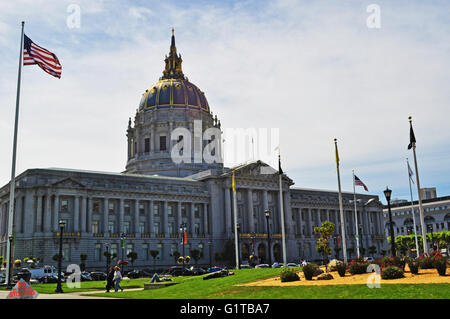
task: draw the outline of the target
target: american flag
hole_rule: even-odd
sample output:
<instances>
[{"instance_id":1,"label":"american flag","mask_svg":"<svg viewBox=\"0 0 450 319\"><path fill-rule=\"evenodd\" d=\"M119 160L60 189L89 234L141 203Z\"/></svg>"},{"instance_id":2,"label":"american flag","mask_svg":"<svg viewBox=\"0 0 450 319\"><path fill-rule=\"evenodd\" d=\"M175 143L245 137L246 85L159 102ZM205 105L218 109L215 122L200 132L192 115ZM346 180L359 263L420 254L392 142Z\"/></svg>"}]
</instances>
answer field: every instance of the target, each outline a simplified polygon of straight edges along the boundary
<instances>
[{"instance_id":1,"label":"american flag","mask_svg":"<svg viewBox=\"0 0 450 319\"><path fill-rule=\"evenodd\" d=\"M367 190L368 192L368 189L364 183L355 175L354 178L355 176L355 182L354 180L355 186L363 186L366 192Z\"/></svg>"},{"instance_id":2,"label":"american flag","mask_svg":"<svg viewBox=\"0 0 450 319\"><path fill-rule=\"evenodd\" d=\"M56 55L44 48L39 46L33 42L30 38L24 35L24 52L23 61L24 65L31 65L36 64L40 67L46 72L55 77L60 78L62 68Z\"/></svg>"}]
</instances>

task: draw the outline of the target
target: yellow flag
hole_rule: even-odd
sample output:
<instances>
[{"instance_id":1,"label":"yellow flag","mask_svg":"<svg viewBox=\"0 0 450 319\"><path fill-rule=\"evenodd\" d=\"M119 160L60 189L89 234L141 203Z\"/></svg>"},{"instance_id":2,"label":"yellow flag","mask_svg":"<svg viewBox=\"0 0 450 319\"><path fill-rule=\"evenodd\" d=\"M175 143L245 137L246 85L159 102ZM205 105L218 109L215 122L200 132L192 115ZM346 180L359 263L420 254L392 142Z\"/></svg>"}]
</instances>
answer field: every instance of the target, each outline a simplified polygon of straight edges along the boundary
<instances>
[{"instance_id":1,"label":"yellow flag","mask_svg":"<svg viewBox=\"0 0 450 319\"><path fill-rule=\"evenodd\" d=\"M232 174L232 189L234 193L236 193L236 189L235 182L234 171Z\"/></svg>"}]
</instances>

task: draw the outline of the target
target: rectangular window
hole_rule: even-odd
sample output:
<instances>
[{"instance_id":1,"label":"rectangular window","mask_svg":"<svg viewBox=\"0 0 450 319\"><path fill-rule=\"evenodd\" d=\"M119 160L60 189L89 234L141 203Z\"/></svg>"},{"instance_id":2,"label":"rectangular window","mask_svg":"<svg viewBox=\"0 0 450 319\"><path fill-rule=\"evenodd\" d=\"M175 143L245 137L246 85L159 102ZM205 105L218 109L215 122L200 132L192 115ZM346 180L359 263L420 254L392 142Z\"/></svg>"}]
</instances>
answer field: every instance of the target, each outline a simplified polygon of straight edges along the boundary
<instances>
[{"instance_id":1,"label":"rectangular window","mask_svg":"<svg viewBox=\"0 0 450 319\"><path fill-rule=\"evenodd\" d=\"M110 202L108 203L109 213L113 214L114 212L114 203L112 202Z\"/></svg>"},{"instance_id":2,"label":"rectangular window","mask_svg":"<svg viewBox=\"0 0 450 319\"><path fill-rule=\"evenodd\" d=\"M165 151L167 149L166 142L166 136L160 136L160 151Z\"/></svg>"},{"instance_id":3,"label":"rectangular window","mask_svg":"<svg viewBox=\"0 0 450 319\"><path fill-rule=\"evenodd\" d=\"M70 259L70 248L69 244L63 244L62 255L62 259L65 261L69 261Z\"/></svg>"},{"instance_id":4,"label":"rectangular window","mask_svg":"<svg viewBox=\"0 0 450 319\"><path fill-rule=\"evenodd\" d=\"M170 255L173 256L174 252L178 251L177 250L177 246L176 244L172 244L170 250Z\"/></svg>"},{"instance_id":5,"label":"rectangular window","mask_svg":"<svg viewBox=\"0 0 450 319\"><path fill-rule=\"evenodd\" d=\"M130 203L127 201L125 201L124 204L124 213L128 215L130 214Z\"/></svg>"},{"instance_id":6,"label":"rectangular window","mask_svg":"<svg viewBox=\"0 0 450 319\"><path fill-rule=\"evenodd\" d=\"M95 260L97 261L101 261L101 244L95 244L94 257Z\"/></svg>"},{"instance_id":7,"label":"rectangular window","mask_svg":"<svg viewBox=\"0 0 450 319\"><path fill-rule=\"evenodd\" d=\"M186 207L183 203L181 209L182 217L187 217Z\"/></svg>"},{"instance_id":8,"label":"rectangular window","mask_svg":"<svg viewBox=\"0 0 450 319\"><path fill-rule=\"evenodd\" d=\"M126 247L126 255L127 257L129 253L132 252L133 252L133 244L127 244Z\"/></svg>"},{"instance_id":9,"label":"rectangular window","mask_svg":"<svg viewBox=\"0 0 450 319\"><path fill-rule=\"evenodd\" d=\"M168 207L168 217L173 217L173 206L169 204Z\"/></svg>"},{"instance_id":10,"label":"rectangular window","mask_svg":"<svg viewBox=\"0 0 450 319\"><path fill-rule=\"evenodd\" d=\"M140 215L145 215L145 207L143 203L140 203L139 206L139 211Z\"/></svg>"},{"instance_id":11,"label":"rectangular window","mask_svg":"<svg viewBox=\"0 0 450 319\"><path fill-rule=\"evenodd\" d=\"M129 221L125 221L124 224L124 231L126 234L130 233L130 223Z\"/></svg>"},{"instance_id":12,"label":"rectangular window","mask_svg":"<svg viewBox=\"0 0 450 319\"><path fill-rule=\"evenodd\" d=\"M199 207L198 205L194 205L194 214L195 218L200 218L200 214Z\"/></svg>"},{"instance_id":13,"label":"rectangular window","mask_svg":"<svg viewBox=\"0 0 450 319\"><path fill-rule=\"evenodd\" d=\"M159 222L154 222L153 229L155 234L158 235L160 233L159 228L160 228L159 226Z\"/></svg>"},{"instance_id":14,"label":"rectangular window","mask_svg":"<svg viewBox=\"0 0 450 319\"><path fill-rule=\"evenodd\" d=\"M157 258L162 259L163 257L163 248L162 244L158 244L157 247L158 252L159 252L157 256Z\"/></svg>"},{"instance_id":15,"label":"rectangular window","mask_svg":"<svg viewBox=\"0 0 450 319\"><path fill-rule=\"evenodd\" d=\"M153 206L153 213L155 217L159 216L159 206L156 202Z\"/></svg>"},{"instance_id":16,"label":"rectangular window","mask_svg":"<svg viewBox=\"0 0 450 319\"><path fill-rule=\"evenodd\" d=\"M149 258L149 251L148 244L142 244L142 248L143 258L144 260L148 260Z\"/></svg>"},{"instance_id":17,"label":"rectangular window","mask_svg":"<svg viewBox=\"0 0 450 319\"><path fill-rule=\"evenodd\" d=\"M149 153L150 151L150 138L145 138L144 141L144 151L145 153Z\"/></svg>"},{"instance_id":18,"label":"rectangular window","mask_svg":"<svg viewBox=\"0 0 450 319\"><path fill-rule=\"evenodd\" d=\"M145 222L140 222L139 225L139 232L141 233L145 233Z\"/></svg>"},{"instance_id":19,"label":"rectangular window","mask_svg":"<svg viewBox=\"0 0 450 319\"><path fill-rule=\"evenodd\" d=\"M99 233L99 221L97 220L94 221L93 220L91 225L92 229L91 228L92 233L96 234Z\"/></svg>"},{"instance_id":20,"label":"rectangular window","mask_svg":"<svg viewBox=\"0 0 450 319\"><path fill-rule=\"evenodd\" d=\"M63 199L62 201L61 199L61 212L67 212L68 210L68 201L67 199Z\"/></svg>"},{"instance_id":21,"label":"rectangular window","mask_svg":"<svg viewBox=\"0 0 450 319\"><path fill-rule=\"evenodd\" d=\"M98 213L100 209L100 205L98 201L94 201L93 204L93 212L94 212Z\"/></svg>"},{"instance_id":22,"label":"rectangular window","mask_svg":"<svg viewBox=\"0 0 450 319\"><path fill-rule=\"evenodd\" d=\"M118 245L114 243L112 244L111 245L110 251L111 255L119 256L118 255Z\"/></svg>"},{"instance_id":23,"label":"rectangular window","mask_svg":"<svg viewBox=\"0 0 450 319\"><path fill-rule=\"evenodd\" d=\"M115 233L115 222L113 221L109 221L108 224L108 230L110 234Z\"/></svg>"},{"instance_id":24,"label":"rectangular window","mask_svg":"<svg viewBox=\"0 0 450 319\"><path fill-rule=\"evenodd\" d=\"M194 233L198 235L200 232L200 225L199 223L195 223L194 226Z\"/></svg>"}]
</instances>

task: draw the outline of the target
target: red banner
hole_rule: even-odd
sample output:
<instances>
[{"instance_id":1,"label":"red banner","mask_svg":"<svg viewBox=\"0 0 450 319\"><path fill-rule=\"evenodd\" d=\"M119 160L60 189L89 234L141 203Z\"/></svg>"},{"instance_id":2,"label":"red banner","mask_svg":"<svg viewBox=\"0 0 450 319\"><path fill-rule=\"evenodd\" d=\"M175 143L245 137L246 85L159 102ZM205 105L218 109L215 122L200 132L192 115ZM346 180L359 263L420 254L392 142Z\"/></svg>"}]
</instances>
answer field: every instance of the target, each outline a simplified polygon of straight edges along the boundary
<instances>
[{"instance_id":1,"label":"red banner","mask_svg":"<svg viewBox=\"0 0 450 319\"><path fill-rule=\"evenodd\" d=\"M184 241L183 239L183 244L186 245L187 243L187 232L184 232L183 237Z\"/></svg>"}]
</instances>

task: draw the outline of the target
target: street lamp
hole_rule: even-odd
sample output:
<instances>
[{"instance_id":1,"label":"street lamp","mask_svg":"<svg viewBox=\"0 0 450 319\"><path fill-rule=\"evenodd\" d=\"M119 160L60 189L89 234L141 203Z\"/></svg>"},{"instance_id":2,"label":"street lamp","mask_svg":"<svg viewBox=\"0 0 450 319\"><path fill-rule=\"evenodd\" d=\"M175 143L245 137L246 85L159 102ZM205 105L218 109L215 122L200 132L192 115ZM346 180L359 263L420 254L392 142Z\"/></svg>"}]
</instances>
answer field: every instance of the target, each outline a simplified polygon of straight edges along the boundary
<instances>
[{"instance_id":1,"label":"street lamp","mask_svg":"<svg viewBox=\"0 0 450 319\"><path fill-rule=\"evenodd\" d=\"M9 237L9 254L10 258L8 266L8 274L7 283L8 281L7 289L12 289L13 285L12 284L12 277L13 279L12 272L12 266L13 260L12 253L12 249L14 237L15 236L11 235Z\"/></svg>"},{"instance_id":2,"label":"street lamp","mask_svg":"<svg viewBox=\"0 0 450 319\"><path fill-rule=\"evenodd\" d=\"M434 252L436 249L434 242L433 229L433 225L431 224L427 224L427 228L431 234L431 245Z\"/></svg>"},{"instance_id":3,"label":"street lamp","mask_svg":"<svg viewBox=\"0 0 450 319\"><path fill-rule=\"evenodd\" d=\"M209 260L210 268L212 268L212 242L210 241L208 242L209 250Z\"/></svg>"},{"instance_id":4,"label":"street lamp","mask_svg":"<svg viewBox=\"0 0 450 319\"><path fill-rule=\"evenodd\" d=\"M60 237L58 263L58 280L57 287L55 291L57 293L63 293L63 291L61 286L61 282L62 262L62 252L63 236L63 232L66 225L66 224L65 220L61 220L59 221L60 233Z\"/></svg>"},{"instance_id":5,"label":"street lamp","mask_svg":"<svg viewBox=\"0 0 450 319\"><path fill-rule=\"evenodd\" d=\"M180 226L180 233L182 238L181 242L183 246L183 266L182 273L184 273L185 269L185 250L184 235L185 231L186 233L187 227L186 223L183 222Z\"/></svg>"},{"instance_id":6,"label":"street lamp","mask_svg":"<svg viewBox=\"0 0 450 319\"><path fill-rule=\"evenodd\" d=\"M240 256L239 238L240 228L240 223L237 223L236 228L237 228L237 232L238 248L238 252L237 250L238 258L238 262L237 269L240 269L240 263L241 265Z\"/></svg>"},{"instance_id":7,"label":"street lamp","mask_svg":"<svg viewBox=\"0 0 450 319\"><path fill-rule=\"evenodd\" d=\"M109 244L107 243L105 243L106 253L106 272L109 273L110 255L109 252Z\"/></svg>"},{"instance_id":8,"label":"street lamp","mask_svg":"<svg viewBox=\"0 0 450 319\"><path fill-rule=\"evenodd\" d=\"M271 265L271 255L270 232L270 227L269 222L270 214L271 214L270 210L266 210L265 213L267 229L268 243L268 255L269 265Z\"/></svg>"},{"instance_id":9,"label":"street lamp","mask_svg":"<svg viewBox=\"0 0 450 319\"><path fill-rule=\"evenodd\" d=\"M396 256L395 244L394 231L392 219L392 216L390 202L392 190L391 190L387 187L385 191L384 189L384 194L386 198L388 204L388 208L389 220L390 228L391 248L392 256Z\"/></svg>"}]
</instances>

